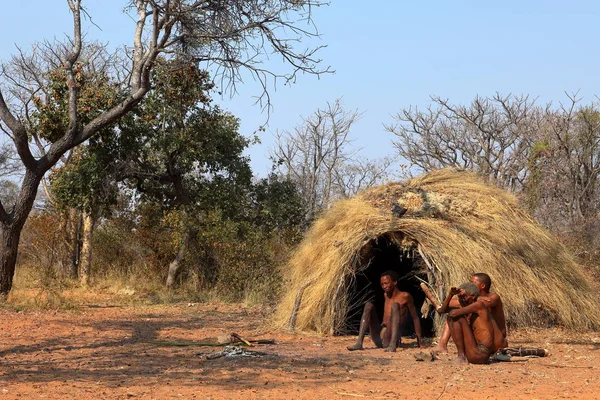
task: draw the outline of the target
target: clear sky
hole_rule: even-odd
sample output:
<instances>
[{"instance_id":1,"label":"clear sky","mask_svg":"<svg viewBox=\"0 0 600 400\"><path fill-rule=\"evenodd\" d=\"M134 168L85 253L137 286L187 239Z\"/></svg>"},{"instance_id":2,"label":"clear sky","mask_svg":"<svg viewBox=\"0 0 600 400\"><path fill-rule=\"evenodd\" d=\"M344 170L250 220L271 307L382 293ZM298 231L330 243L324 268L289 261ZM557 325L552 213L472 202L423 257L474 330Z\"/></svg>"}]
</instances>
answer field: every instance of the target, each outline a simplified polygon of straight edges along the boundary
<instances>
[{"instance_id":1,"label":"clear sky","mask_svg":"<svg viewBox=\"0 0 600 400\"><path fill-rule=\"evenodd\" d=\"M328 46L320 53L324 66L330 65L337 73L321 77L301 76L293 86L278 86L272 97L274 107L266 132L259 134L263 143L250 150L253 169L259 176L265 176L269 169L268 150L276 130L290 130L317 109L340 97L348 110L358 110L365 113L351 133L364 156L374 158L393 154L392 136L382 126L393 122L392 115L409 106L427 107L433 94L457 103L467 103L477 95L487 96L499 92L503 94L529 94L543 103L565 101L565 92L577 92L590 103L600 91L600 1L513 1L491 2L473 1L331 0L330 6L314 10L314 19L322 35L321 43ZM36 40L50 39L71 31L69 11L65 0L21 0L3 2L0 29L0 59L4 60L15 51L15 44L26 50ZM134 22L121 12L126 0L86 0L95 25L86 24L87 36L115 44L130 43ZM252 96L258 94L258 87L251 81L238 88L239 94L232 99L218 99L222 106L242 119L242 133L249 135L265 122L266 116L253 102Z\"/></svg>"}]
</instances>

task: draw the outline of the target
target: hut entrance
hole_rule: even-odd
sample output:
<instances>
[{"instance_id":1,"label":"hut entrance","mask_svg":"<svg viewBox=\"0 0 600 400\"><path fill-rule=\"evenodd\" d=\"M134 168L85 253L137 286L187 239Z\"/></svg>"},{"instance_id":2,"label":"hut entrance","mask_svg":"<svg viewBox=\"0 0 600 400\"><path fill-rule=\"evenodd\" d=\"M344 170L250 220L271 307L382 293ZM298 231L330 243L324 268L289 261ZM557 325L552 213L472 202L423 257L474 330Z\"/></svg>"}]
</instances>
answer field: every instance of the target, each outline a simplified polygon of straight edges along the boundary
<instances>
[{"instance_id":1,"label":"hut entrance","mask_svg":"<svg viewBox=\"0 0 600 400\"><path fill-rule=\"evenodd\" d=\"M362 265L357 269L356 278L349 288L350 301L345 325L348 331L339 333L354 335L358 333L363 307L366 302L370 301L375 304L380 320L383 314L384 295L380 285L380 278L382 273L389 270L394 271L399 274L398 288L411 294L415 302L415 306L419 314L425 298L424 294L420 288L420 279L427 281L427 276L424 270L422 260L415 247L401 248L393 241L389 235L384 235L370 241L364 250L361 261ZM423 336L434 336L434 326L432 316L426 319L421 318L421 323ZM402 336L407 336L414 333L413 322L408 314L407 319L403 324Z\"/></svg>"}]
</instances>

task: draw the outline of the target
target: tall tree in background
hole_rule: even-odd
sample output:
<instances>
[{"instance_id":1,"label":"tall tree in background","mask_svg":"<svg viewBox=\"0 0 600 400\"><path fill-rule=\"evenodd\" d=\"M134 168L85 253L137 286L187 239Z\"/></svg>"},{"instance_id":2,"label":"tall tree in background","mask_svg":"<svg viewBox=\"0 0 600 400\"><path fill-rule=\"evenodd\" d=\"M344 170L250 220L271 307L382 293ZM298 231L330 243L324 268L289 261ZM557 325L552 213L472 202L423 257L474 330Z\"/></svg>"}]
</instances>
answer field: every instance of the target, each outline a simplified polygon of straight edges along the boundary
<instances>
[{"instance_id":1,"label":"tall tree in background","mask_svg":"<svg viewBox=\"0 0 600 400\"><path fill-rule=\"evenodd\" d=\"M528 182L528 197L536 214L546 225L555 227L557 231L569 226L597 225L599 209L598 205L600 190L599 184L600 164L600 104L596 102L588 105L583 105L576 95L569 95L569 102L554 109L547 107L545 113L545 124L538 134L536 144L531 153L530 160L531 176Z\"/></svg>"},{"instance_id":2,"label":"tall tree in background","mask_svg":"<svg viewBox=\"0 0 600 400\"><path fill-rule=\"evenodd\" d=\"M82 283L87 284L91 253L89 241L97 219L105 209L104 204L108 202L107 197L114 197L115 189L109 180L112 175L105 171L111 158L86 157L90 146L69 150L58 164L62 167L51 174L53 190L48 195L54 206L64 213L65 243L67 260L63 261L63 271L73 278L81 277ZM84 54L87 61L85 65L77 65L76 81L79 86L78 101L78 118L84 125L94 119L101 111L109 108L114 104L115 100L126 96L120 85L111 80L108 71L104 69L108 56L101 46L97 46L92 54ZM47 74L46 98L35 97L33 101L36 106L29 116L30 130L41 133L36 143L41 153L45 151L42 141L53 142L61 137L68 124L68 111L69 107L66 82L67 77L60 67ZM113 126L107 126L99 131L98 135L113 135Z\"/></svg>"},{"instance_id":3,"label":"tall tree in background","mask_svg":"<svg viewBox=\"0 0 600 400\"><path fill-rule=\"evenodd\" d=\"M365 188L381 182L393 160L389 159L374 161L359 159L357 149L351 147L350 130L361 115L357 110L346 111L339 99L332 104L328 103L324 109L318 109L291 132L287 131L277 133L275 147L271 152L271 156L279 173L297 184L303 200L303 207L307 212L306 221L312 221L319 210L327 208L333 200L350 196Z\"/></svg>"},{"instance_id":4,"label":"tall tree in background","mask_svg":"<svg viewBox=\"0 0 600 400\"><path fill-rule=\"evenodd\" d=\"M142 195L141 200L155 202L162 209L177 213L175 229L180 236L176 258L170 264L166 285L172 288L185 258L196 243L201 224L202 212L217 208L226 214L235 214L241 198L245 197L249 189L252 176L248 158L242 154L251 141L238 133L239 123L235 117L210 104L209 91L213 87L206 72L200 70L192 64L175 60L168 62L160 60L153 74L154 88L131 118L124 119L117 139L125 144L116 147L127 150L114 159L119 165L119 178ZM211 267L205 265L198 274L201 279Z\"/></svg>"},{"instance_id":5,"label":"tall tree in background","mask_svg":"<svg viewBox=\"0 0 600 400\"><path fill-rule=\"evenodd\" d=\"M89 276L91 260L91 237L97 218L116 201L119 181L132 189L138 202L154 203L149 209L158 210L171 218L179 239L177 254L170 265L166 286L172 287L186 257L190 258L190 250L197 242L197 236L202 224L202 212L218 208L226 214L236 214L235 210L249 190L251 174L248 159L242 154L250 141L238 134L238 120L211 104L209 92L213 87L206 72L200 70L192 63L176 59L169 61L159 57L151 78L153 88L139 106L119 123L117 132L105 132L97 136L52 177L52 190L58 202L80 210L85 216L81 266L81 278L84 284Z\"/></svg>"},{"instance_id":6,"label":"tall tree in background","mask_svg":"<svg viewBox=\"0 0 600 400\"><path fill-rule=\"evenodd\" d=\"M130 111L143 99L151 88L150 77L158 56L163 53L182 52L196 62L207 62L215 64L223 78L233 89L241 77L241 69L248 69L263 85L268 102L267 77L293 80L298 72L320 73L314 47L304 52L296 51L295 43L306 37L316 36L316 31L311 23L311 9L323 4L316 0L261 0L224 2L209 0L138 0L129 2L129 10L137 22L131 46L123 56L107 58L106 71L111 78L119 80L118 92L124 95L114 98L112 103L101 109L88 122L82 119L84 105L80 102L80 94L85 82L79 79L80 68L87 63L84 54L92 53L83 41L82 28L83 0L67 0L73 19L73 34L66 44L44 43L35 47L31 55L21 53L2 68L2 81L0 85L0 129L13 144L20 161L24 175L17 200L11 209L0 204L0 295L6 296L11 291L21 231L33 205L39 184L45 173L57 163L66 152L89 139L102 130L109 128ZM49 75L61 70L65 77L64 94L67 114L59 118L61 126L52 125L45 131L29 122L32 111L51 102L52 90L49 86ZM272 53L279 54L291 69L289 73L279 74L261 66L261 61ZM38 144L38 153L31 148L31 139Z\"/></svg>"},{"instance_id":7,"label":"tall tree in background","mask_svg":"<svg viewBox=\"0 0 600 400\"><path fill-rule=\"evenodd\" d=\"M555 106L550 103L542 107L526 96L502 96L497 94L489 98L478 97L469 105L453 105L449 101L434 97L433 106L424 111L413 108L402 110L396 117L397 123L386 128L398 137L396 144L399 154L412 165L424 171L447 167L457 167L476 171L491 182L518 195L528 210L537 220L557 234L569 236L583 254L599 254L596 249L600 248L600 206L600 106L598 102L583 104L576 94L567 95L568 101Z\"/></svg>"},{"instance_id":8,"label":"tall tree in background","mask_svg":"<svg viewBox=\"0 0 600 400\"><path fill-rule=\"evenodd\" d=\"M453 105L447 100L437 97L432 98L433 105L423 111L413 108L403 109L395 118L398 123L387 126L387 130L399 137L395 144L399 155L423 171L448 167L455 167L475 170L492 182L514 192L522 189L528 173L528 153L533 143L532 136L540 128L543 114L535 105L535 101L526 96L504 96L497 94L491 97L476 97L470 105Z\"/></svg>"}]
</instances>

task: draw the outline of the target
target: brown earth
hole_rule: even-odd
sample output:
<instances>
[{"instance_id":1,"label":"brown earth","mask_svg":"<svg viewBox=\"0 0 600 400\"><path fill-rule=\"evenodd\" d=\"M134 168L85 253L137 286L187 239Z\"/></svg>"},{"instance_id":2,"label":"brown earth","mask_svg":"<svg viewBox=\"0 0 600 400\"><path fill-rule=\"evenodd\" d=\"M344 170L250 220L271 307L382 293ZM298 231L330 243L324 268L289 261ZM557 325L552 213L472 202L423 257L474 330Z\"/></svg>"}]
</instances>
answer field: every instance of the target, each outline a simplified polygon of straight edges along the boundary
<instances>
[{"instance_id":1,"label":"brown earth","mask_svg":"<svg viewBox=\"0 0 600 400\"><path fill-rule=\"evenodd\" d=\"M480 366L459 366L452 364L454 349L437 361L417 361L415 357L421 350L414 347L414 340L404 338L405 346L396 353L386 353L367 344L367 350L350 353L345 348L355 340L351 337L323 337L293 334L269 329L265 322L268 311L227 305L186 304L120 307L101 304L81 306L77 311L44 312L0 310L0 399L348 399L451 399L461 397L467 399L547 399L562 398L600 399L600 332L580 334L556 329L514 331L510 333L511 345L548 348L552 354L546 358L517 359ZM232 332L253 339L276 339L277 344L255 346L248 349L263 352L260 356L207 359L207 355L221 351L223 347L191 346L165 346L157 341L176 343L205 341Z\"/></svg>"}]
</instances>

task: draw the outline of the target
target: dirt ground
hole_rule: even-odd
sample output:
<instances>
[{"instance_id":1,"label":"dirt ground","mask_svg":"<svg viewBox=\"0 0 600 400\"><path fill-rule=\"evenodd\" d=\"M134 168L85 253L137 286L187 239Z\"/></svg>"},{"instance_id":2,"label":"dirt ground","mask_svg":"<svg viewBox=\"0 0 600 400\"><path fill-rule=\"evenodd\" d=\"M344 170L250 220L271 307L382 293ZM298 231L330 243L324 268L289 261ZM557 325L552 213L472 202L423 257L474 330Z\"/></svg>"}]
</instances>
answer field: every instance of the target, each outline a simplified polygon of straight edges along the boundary
<instances>
[{"instance_id":1,"label":"dirt ground","mask_svg":"<svg viewBox=\"0 0 600 400\"><path fill-rule=\"evenodd\" d=\"M417 361L415 357L420 351L412 339L404 338L405 346L396 353L385 353L368 343L365 351L349 353L345 348L353 343L354 337L324 337L301 335L272 330L264 324L269 312L229 305L186 304L118 307L103 304L88 304L75 311L43 312L0 310L0 399L329 399L451 399L461 397L467 399L546 399L563 398L600 399L600 332L579 334L555 329L514 331L509 333L512 346L547 347L551 353L548 358L530 358L479 366L459 366L452 364L454 349L437 361ZM276 344L254 346L248 349L261 353L257 356L224 357L209 359L207 355L221 351L223 347L189 346L169 346L156 342L184 343L205 341L232 332L253 339L276 339Z\"/></svg>"}]
</instances>

